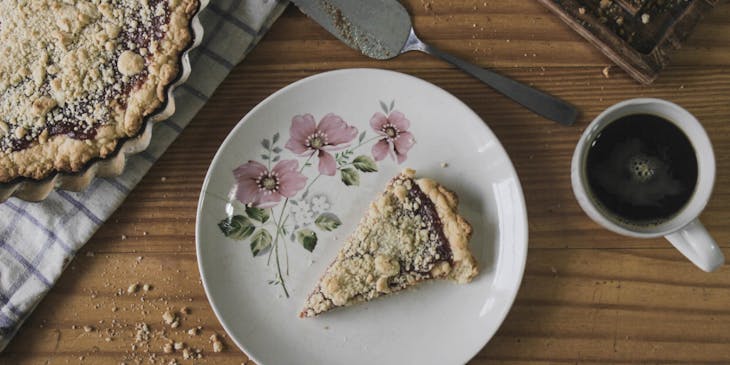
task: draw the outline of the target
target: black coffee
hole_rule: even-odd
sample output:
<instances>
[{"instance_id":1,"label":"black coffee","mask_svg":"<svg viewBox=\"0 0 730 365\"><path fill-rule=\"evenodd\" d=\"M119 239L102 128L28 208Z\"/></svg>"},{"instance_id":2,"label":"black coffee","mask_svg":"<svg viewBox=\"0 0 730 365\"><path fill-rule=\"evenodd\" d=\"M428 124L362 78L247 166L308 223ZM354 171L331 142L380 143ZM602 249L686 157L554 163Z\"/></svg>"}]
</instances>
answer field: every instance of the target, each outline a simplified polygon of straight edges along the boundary
<instances>
[{"instance_id":1,"label":"black coffee","mask_svg":"<svg viewBox=\"0 0 730 365\"><path fill-rule=\"evenodd\" d=\"M671 217L681 210L693 194L697 180L698 168L694 149L686 135L674 124L660 117L647 114L637 114L623 117L607 125L592 142L587 158L586 168L589 185L592 195L608 211L627 223L643 225L661 222Z\"/></svg>"}]
</instances>

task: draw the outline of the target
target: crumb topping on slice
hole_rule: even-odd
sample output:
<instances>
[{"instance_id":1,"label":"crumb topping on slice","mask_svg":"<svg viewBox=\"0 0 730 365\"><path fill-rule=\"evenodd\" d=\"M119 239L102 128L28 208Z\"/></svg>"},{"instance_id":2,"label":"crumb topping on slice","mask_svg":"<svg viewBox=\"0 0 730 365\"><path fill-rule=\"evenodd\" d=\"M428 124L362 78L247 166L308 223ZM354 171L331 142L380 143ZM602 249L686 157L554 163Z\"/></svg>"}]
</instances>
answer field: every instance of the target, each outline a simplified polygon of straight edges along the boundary
<instances>
[{"instance_id":1,"label":"crumb topping on slice","mask_svg":"<svg viewBox=\"0 0 730 365\"><path fill-rule=\"evenodd\" d=\"M307 300L300 316L313 316L333 308L370 300L382 295L397 291L423 280L435 278L451 278L461 282L470 281L476 274L476 264L465 244L471 234L471 227L456 212L456 196L444 189L443 193L428 181L423 186L427 189L436 188L435 192L428 193L421 188L421 181L413 180L414 170L407 170L391 181L386 190L371 206L353 234L348 238L335 260L322 277L317 288ZM460 260L456 262L450 239L457 239L462 246L457 247ZM469 270L463 270L461 261L468 262ZM458 268L459 278L452 276L454 268ZM439 198L445 192L449 194L448 199ZM443 222L445 218L456 222ZM463 235L463 240L454 234ZM447 233L444 227L451 227ZM439 208L437 204L447 204ZM462 231L457 233L456 226ZM461 251L466 250L467 256Z\"/></svg>"}]
</instances>

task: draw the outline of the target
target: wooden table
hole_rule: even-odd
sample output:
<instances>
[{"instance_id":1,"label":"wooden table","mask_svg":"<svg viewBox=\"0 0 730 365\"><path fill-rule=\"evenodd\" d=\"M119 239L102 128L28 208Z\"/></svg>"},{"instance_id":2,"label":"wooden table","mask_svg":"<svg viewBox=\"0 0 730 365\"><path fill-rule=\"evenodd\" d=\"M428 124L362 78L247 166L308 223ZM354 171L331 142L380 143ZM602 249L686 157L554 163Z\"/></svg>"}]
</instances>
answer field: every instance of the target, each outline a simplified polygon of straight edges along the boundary
<instances>
[{"instance_id":1,"label":"wooden table","mask_svg":"<svg viewBox=\"0 0 730 365\"><path fill-rule=\"evenodd\" d=\"M606 107L626 98L645 96L665 98L681 104L700 119L708 131L716 150L718 170L715 191L702 219L730 258L730 55L730 4L721 4L700 26L652 87L641 87L614 66L606 79L601 71L610 64L602 55L534 1L424 1L405 1L421 37L448 51L559 96L577 105L584 114L573 128L544 120L448 65L426 55L414 53L387 62L371 61L346 47L294 9L289 8L245 62L234 69L209 102L120 208L89 242L0 357L1 364L132 364L136 361L165 363L174 358L184 365L181 353L164 354L160 330L166 329L165 336L202 350L203 357L196 363L241 364L248 360L227 337L224 352L214 353L208 337L214 333L225 335L204 295L196 263L194 240L195 211L200 188L209 163L225 136L244 114L272 92L294 81L319 72L350 67L375 67L397 70L423 78L453 93L477 112L501 140L515 164L523 185L529 213L530 242L526 272L516 303L495 338L469 363L490 364L730 363L730 270L727 266L710 275L695 268L663 239L640 240L613 235L590 221L576 204L570 187L569 166L573 149L585 125ZM176 331L163 324L162 313L168 308L190 308ZM152 343L132 350L137 323L147 323L154 334ZM126 294L129 284L151 284L151 290ZM185 330L201 325L202 334L190 337Z\"/></svg>"}]
</instances>

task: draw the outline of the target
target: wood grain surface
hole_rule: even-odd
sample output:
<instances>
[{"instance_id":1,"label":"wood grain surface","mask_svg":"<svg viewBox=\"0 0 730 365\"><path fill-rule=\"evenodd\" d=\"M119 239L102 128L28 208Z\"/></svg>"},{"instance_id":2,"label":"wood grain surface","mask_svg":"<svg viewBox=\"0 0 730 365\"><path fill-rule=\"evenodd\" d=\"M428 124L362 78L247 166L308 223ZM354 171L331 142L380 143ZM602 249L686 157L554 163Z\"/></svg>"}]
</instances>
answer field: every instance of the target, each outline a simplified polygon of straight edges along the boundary
<instances>
[{"instance_id":1,"label":"wood grain surface","mask_svg":"<svg viewBox=\"0 0 730 365\"><path fill-rule=\"evenodd\" d=\"M456 69L424 54L407 54L390 61L371 61L344 46L296 10L290 7L252 54L232 72L213 97L117 211L83 249L0 357L0 364L166 364L173 359L187 365L180 351L167 355L163 350L163 336L202 350L198 364L251 364L226 336L205 298L196 263L194 233L197 198L208 165L225 136L243 115L272 92L296 80L323 71L352 67L379 67L413 74L448 90L475 110L502 141L516 166L522 182L528 206L530 237L527 269L516 303L498 333L469 364L730 364L730 267L708 275L695 268L663 239L640 240L618 236L598 227L579 209L570 189L569 167L572 150L586 124L607 106L626 98L645 96L665 98L677 102L696 115L708 131L717 155L718 174L714 194L701 219L730 257L730 21L730 4L720 3L698 28L651 87L640 86L613 66L607 79L601 72L610 63L597 51L534 0L475 1L410 1L405 2L423 39L447 51L530 84L574 103L584 113L575 126L567 127L539 118ZM162 312L188 307L177 330L163 324ZM151 343L134 347L138 323L147 323L154 335ZM226 346L220 354L213 352L209 337L216 332ZM151 284L151 290L126 293L132 283ZM185 331L201 325L202 333L193 337Z\"/></svg>"}]
</instances>

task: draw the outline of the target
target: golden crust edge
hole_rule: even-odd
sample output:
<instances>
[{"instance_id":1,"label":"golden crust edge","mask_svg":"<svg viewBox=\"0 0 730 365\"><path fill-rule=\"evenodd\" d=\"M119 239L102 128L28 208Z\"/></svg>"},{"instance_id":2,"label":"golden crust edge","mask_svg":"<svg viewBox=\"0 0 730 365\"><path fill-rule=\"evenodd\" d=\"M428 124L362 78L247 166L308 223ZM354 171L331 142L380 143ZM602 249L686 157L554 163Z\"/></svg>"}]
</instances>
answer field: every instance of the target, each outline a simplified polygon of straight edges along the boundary
<instances>
[{"instance_id":1,"label":"golden crust edge","mask_svg":"<svg viewBox=\"0 0 730 365\"><path fill-rule=\"evenodd\" d=\"M455 193L445 187L432 179L428 178L420 178L415 180L418 186L429 199L433 202L442 224L444 234L447 239L451 249L453 257L453 268L446 277L462 284L470 282L478 273L478 264L475 258L469 249L468 244L473 232L473 229L466 219L458 213L458 198Z\"/></svg>"}]
</instances>

